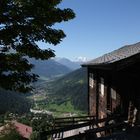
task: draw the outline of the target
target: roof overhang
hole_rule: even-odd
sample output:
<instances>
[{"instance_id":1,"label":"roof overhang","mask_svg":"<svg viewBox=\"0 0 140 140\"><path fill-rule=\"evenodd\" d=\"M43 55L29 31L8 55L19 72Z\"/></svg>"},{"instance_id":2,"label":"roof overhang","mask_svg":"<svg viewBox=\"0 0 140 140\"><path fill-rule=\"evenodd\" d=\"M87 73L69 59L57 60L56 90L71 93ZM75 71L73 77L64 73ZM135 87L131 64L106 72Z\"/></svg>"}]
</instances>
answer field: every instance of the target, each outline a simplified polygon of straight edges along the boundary
<instances>
[{"instance_id":1,"label":"roof overhang","mask_svg":"<svg viewBox=\"0 0 140 140\"><path fill-rule=\"evenodd\" d=\"M118 61L113 62L109 63L94 64L90 63L86 63L81 65L83 67L92 68L93 69L108 70L113 70L118 71L125 68L138 62L140 62L140 53L137 54L126 58L125 58Z\"/></svg>"},{"instance_id":2,"label":"roof overhang","mask_svg":"<svg viewBox=\"0 0 140 140\"><path fill-rule=\"evenodd\" d=\"M83 64L80 66L85 67L96 69L109 70L113 69L112 68L110 64L93 64L95 65L91 64L86 65L88 64Z\"/></svg>"}]
</instances>

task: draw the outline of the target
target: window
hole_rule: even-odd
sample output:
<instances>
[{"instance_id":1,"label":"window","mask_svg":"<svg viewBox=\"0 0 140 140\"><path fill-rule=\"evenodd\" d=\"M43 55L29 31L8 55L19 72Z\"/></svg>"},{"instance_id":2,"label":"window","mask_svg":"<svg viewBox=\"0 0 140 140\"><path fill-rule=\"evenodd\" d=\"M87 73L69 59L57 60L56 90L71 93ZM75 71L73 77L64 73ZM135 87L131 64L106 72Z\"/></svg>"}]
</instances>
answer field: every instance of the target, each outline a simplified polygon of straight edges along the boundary
<instances>
[{"instance_id":1,"label":"window","mask_svg":"<svg viewBox=\"0 0 140 140\"><path fill-rule=\"evenodd\" d=\"M104 96L104 80L105 79L101 78L101 96Z\"/></svg>"},{"instance_id":2,"label":"window","mask_svg":"<svg viewBox=\"0 0 140 140\"><path fill-rule=\"evenodd\" d=\"M92 89L94 85L94 78L93 73L89 73L89 85Z\"/></svg>"},{"instance_id":3,"label":"window","mask_svg":"<svg viewBox=\"0 0 140 140\"><path fill-rule=\"evenodd\" d=\"M116 90L112 88L111 89L111 98L115 100L116 100Z\"/></svg>"}]
</instances>

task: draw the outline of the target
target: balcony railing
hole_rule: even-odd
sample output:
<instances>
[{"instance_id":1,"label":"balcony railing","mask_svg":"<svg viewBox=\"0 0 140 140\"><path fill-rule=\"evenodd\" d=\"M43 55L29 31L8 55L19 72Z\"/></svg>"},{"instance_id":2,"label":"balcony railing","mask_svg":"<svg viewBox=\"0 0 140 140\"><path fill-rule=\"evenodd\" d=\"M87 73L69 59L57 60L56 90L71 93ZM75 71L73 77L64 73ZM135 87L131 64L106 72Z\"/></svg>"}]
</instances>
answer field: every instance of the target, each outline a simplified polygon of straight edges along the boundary
<instances>
[{"instance_id":1,"label":"balcony railing","mask_svg":"<svg viewBox=\"0 0 140 140\"><path fill-rule=\"evenodd\" d=\"M112 120L116 119L116 115L115 117L105 118L97 120L96 119L94 116L86 116L84 117L75 117L59 118L55 119L55 122L53 127L51 131L47 131L43 132L40 134L41 138L41 140L47 140L48 138L52 140L62 139L63 140L80 140L84 139L86 140L90 140L91 137L97 139L97 134L99 134L101 136L105 136L106 133L111 133L114 131L112 130L117 130L118 128L122 130L128 126L127 123L124 122L111 124L106 125L106 122L108 122ZM74 133L69 136L65 136L65 133L72 131L76 131L76 129L78 133Z\"/></svg>"}]
</instances>

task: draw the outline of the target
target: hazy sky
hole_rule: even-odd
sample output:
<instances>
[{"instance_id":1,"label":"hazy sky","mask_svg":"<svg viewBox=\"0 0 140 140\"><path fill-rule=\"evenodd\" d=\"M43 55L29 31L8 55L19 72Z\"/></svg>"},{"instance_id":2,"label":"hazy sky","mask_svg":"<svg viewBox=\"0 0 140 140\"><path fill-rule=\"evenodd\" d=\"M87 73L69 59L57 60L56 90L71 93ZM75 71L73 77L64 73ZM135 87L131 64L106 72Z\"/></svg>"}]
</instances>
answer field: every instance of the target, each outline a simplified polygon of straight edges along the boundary
<instances>
[{"instance_id":1,"label":"hazy sky","mask_svg":"<svg viewBox=\"0 0 140 140\"><path fill-rule=\"evenodd\" d=\"M56 51L56 57L66 57L72 59L74 59L79 56L86 57L89 59L92 59L123 46L126 45L135 43L140 41L140 0L63 0L60 6L63 8L69 8L73 9L76 14L76 18L68 22L62 23L56 25L57 28L63 29L67 36L59 45L55 46L48 45L45 47L50 47ZM44 47L47 44L39 44Z\"/></svg>"}]
</instances>

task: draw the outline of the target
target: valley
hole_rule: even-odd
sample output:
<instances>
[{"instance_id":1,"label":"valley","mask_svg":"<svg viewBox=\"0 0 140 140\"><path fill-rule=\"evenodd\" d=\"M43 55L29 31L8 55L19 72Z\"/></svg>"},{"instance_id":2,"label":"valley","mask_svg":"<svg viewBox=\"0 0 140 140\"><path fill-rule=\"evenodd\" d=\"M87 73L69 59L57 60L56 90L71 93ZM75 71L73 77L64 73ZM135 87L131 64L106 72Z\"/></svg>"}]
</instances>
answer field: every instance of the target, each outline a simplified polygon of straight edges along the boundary
<instances>
[{"instance_id":1,"label":"valley","mask_svg":"<svg viewBox=\"0 0 140 140\"><path fill-rule=\"evenodd\" d=\"M14 113L27 113L31 111L32 110L44 112L48 111L52 115L55 117L76 116L83 115L87 114L87 88L86 69L80 68L80 64L63 58L61 61L59 57L59 61L52 60L42 61L41 60L37 62L37 61L33 59L29 59L29 61L35 65L35 66L32 72L36 73L40 76L37 82L33 83L34 90L30 93L23 94L7 91L1 89L0 92L0 96L1 106L3 106L2 110L0 112L3 113L9 112Z\"/></svg>"},{"instance_id":2,"label":"valley","mask_svg":"<svg viewBox=\"0 0 140 140\"><path fill-rule=\"evenodd\" d=\"M71 63L70 67L66 66L64 67L69 67L67 68L71 69L71 72L58 74L58 72L56 73L52 76L47 78L46 75L41 75L39 80L34 84L35 88L31 97L31 99L33 99L34 104L32 109L45 111L46 110L52 112L52 115L55 117L76 116L74 115L83 115L87 114L87 84L86 73L86 69L81 68L80 69L80 64L77 64L77 67L75 62L72 66L72 64L73 62L68 61L67 58L65 61L63 57L63 61L59 59L59 63L60 62L64 63L60 65L64 65L67 61L69 64ZM73 69L75 65L75 70L72 70L72 67ZM55 64L58 63L58 58ZM53 72L53 69L50 71ZM76 69L76 68L78 68L79 66L79 69ZM48 71L45 72L49 72L50 70ZM54 66L50 66L53 67L55 67Z\"/></svg>"},{"instance_id":3,"label":"valley","mask_svg":"<svg viewBox=\"0 0 140 140\"><path fill-rule=\"evenodd\" d=\"M34 91L34 95L32 96L34 100L34 109L39 110L46 110L52 112L53 116L56 117L63 117L70 116L85 115L87 112L87 89L86 70L84 69L79 69L77 70L72 72L59 78L51 80L46 81L40 85L39 84L36 88L36 91Z\"/></svg>"}]
</instances>

